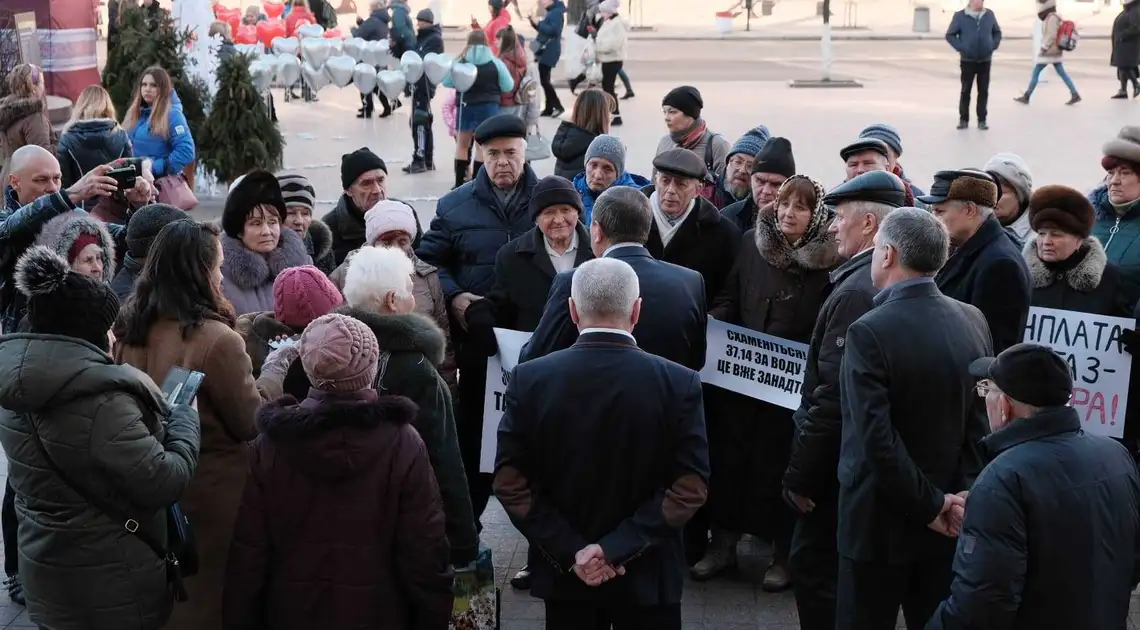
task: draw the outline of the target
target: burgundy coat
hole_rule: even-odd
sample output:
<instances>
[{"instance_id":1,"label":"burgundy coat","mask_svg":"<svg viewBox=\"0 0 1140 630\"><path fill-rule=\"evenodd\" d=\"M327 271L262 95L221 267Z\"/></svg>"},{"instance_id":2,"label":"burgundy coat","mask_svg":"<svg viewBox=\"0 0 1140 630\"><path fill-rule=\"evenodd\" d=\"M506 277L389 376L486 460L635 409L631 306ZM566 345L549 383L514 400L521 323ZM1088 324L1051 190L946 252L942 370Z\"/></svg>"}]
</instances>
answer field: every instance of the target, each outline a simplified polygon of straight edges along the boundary
<instances>
[{"instance_id":1,"label":"burgundy coat","mask_svg":"<svg viewBox=\"0 0 1140 630\"><path fill-rule=\"evenodd\" d=\"M409 399L368 392L336 395L313 391L300 405L291 396L263 406L257 415L262 433L254 443L249 473L229 555L224 594L224 629L229 630L282 630L322 628L345 630L446 630L452 610L452 575L441 500L424 444L410 423L417 410Z\"/></svg>"}]
</instances>

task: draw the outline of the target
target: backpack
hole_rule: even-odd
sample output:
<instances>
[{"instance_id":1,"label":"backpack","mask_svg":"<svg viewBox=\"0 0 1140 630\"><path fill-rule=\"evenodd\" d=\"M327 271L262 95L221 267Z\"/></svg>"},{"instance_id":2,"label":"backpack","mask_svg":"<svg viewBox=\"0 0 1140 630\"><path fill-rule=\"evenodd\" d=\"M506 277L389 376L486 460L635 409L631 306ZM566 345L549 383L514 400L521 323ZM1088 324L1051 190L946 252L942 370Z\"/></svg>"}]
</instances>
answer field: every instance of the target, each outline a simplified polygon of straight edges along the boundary
<instances>
[{"instance_id":1,"label":"backpack","mask_svg":"<svg viewBox=\"0 0 1140 630\"><path fill-rule=\"evenodd\" d=\"M528 69L528 72L521 77L516 88L514 95L515 102L520 105L526 105L534 102L537 98L539 87L539 83Z\"/></svg>"},{"instance_id":2,"label":"backpack","mask_svg":"<svg viewBox=\"0 0 1140 630\"><path fill-rule=\"evenodd\" d=\"M1062 19L1058 30L1056 43L1061 50L1066 51L1073 51L1076 47L1079 41L1080 36L1074 21Z\"/></svg>"},{"instance_id":3,"label":"backpack","mask_svg":"<svg viewBox=\"0 0 1140 630\"><path fill-rule=\"evenodd\" d=\"M716 193L716 176L714 164L713 141L722 135L717 133L706 132L705 136L707 140L706 145L704 160L708 174L708 178L699 191L699 196L703 197L711 201L714 200Z\"/></svg>"}]
</instances>

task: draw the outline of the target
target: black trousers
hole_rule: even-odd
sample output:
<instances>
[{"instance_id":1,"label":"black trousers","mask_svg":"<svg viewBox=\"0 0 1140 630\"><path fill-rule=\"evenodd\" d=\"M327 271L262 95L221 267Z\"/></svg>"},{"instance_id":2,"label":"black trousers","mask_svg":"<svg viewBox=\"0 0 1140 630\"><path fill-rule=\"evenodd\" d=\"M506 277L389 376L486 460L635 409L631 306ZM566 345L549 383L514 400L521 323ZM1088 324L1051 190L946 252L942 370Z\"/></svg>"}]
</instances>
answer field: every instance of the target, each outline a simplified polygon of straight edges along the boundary
<instances>
[{"instance_id":1,"label":"black trousers","mask_svg":"<svg viewBox=\"0 0 1140 630\"><path fill-rule=\"evenodd\" d=\"M978 94L976 110L978 122L983 122L987 121L987 109L990 78L991 62L987 61L972 62L968 61L961 61L961 91L959 105L959 113L960 121L970 121L969 108L971 97L971 90L976 80Z\"/></svg>"},{"instance_id":2,"label":"black trousers","mask_svg":"<svg viewBox=\"0 0 1140 630\"><path fill-rule=\"evenodd\" d=\"M604 91L612 96L615 104L614 115L620 117L620 102L616 94L615 88L618 75L623 67L623 61L607 62L601 64L602 74L602 87Z\"/></svg>"},{"instance_id":3,"label":"black trousers","mask_svg":"<svg viewBox=\"0 0 1140 630\"><path fill-rule=\"evenodd\" d=\"M487 375L487 357L468 343L456 343L456 363L459 371L458 398L455 405L457 437L467 478L474 516L481 532L480 519L492 493L492 475L479 472L482 438L485 386ZM452 326L459 327L457 320L451 319ZM497 373L494 378L501 377Z\"/></svg>"},{"instance_id":4,"label":"black trousers","mask_svg":"<svg viewBox=\"0 0 1140 630\"><path fill-rule=\"evenodd\" d=\"M836 630L892 630L896 628L898 612L901 606L908 630L922 630L941 602L949 596L952 577L951 567L955 548L951 540L935 555L919 559L907 564L894 565L882 563L856 561L840 555L837 591Z\"/></svg>"},{"instance_id":5,"label":"black trousers","mask_svg":"<svg viewBox=\"0 0 1140 630\"><path fill-rule=\"evenodd\" d=\"M837 532L837 496L832 495L827 497L819 497L812 512L800 515L795 526L790 546L789 563L801 630L834 630L836 626L836 595L839 561L836 542Z\"/></svg>"},{"instance_id":6,"label":"black trousers","mask_svg":"<svg viewBox=\"0 0 1140 630\"><path fill-rule=\"evenodd\" d=\"M370 115L374 111L373 94L375 94L383 109L383 114L386 115L391 112L391 106L386 96L378 91L378 87L369 93L361 95L362 104L366 114Z\"/></svg>"},{"instance_id":7,"label":"black trousers","mask_svg":"<svg viewBox=\"0 0 1140 630\"><path fill-rule=\"evenodd\" d=\"M413 159L421 161L428 166L434 166L434 139L432 129L434 118L431 112L431 100L424 95L417 93L413 95L413 106L411 130L413 142Z\"/></svg>"},{"instance_id":8,"label":"black trousers","mask_svg":"<svg viewBox=\"0 0 1140 630\"><path fill-rule=\"evenodd\" d=\"M642 606L626 605L610 602L572 601L549 601L545 602L546 618L545 630L681 630L681 605Z\"/></svg>"},{"instance_id":9,"label":"black trousers","mask_svg":"<svg viewBox=\"0 0 1140 630\"><path fill-rule=\"evenodd\" d=\"M12 576L18 574L18 560L17 537L18 523L14 504L15 498L15 493L10 483L6 483L4 493L2 508L0 512L0 528L2 532L4 551L4 571L7 576Z\"/></svg>"},{"instance_id":10,"label":"black trousers","mask_svg":"<svg viewBox=\"0 0 1140 630\"><path fill-rule=\"evenodd\" d=\"M554 109L564 109L556 91L551 82L551 75L552 67L544 64L538 64L540 82L544 92L545 105L544 110L548 112Z\"/></svg>"}]
</instances>

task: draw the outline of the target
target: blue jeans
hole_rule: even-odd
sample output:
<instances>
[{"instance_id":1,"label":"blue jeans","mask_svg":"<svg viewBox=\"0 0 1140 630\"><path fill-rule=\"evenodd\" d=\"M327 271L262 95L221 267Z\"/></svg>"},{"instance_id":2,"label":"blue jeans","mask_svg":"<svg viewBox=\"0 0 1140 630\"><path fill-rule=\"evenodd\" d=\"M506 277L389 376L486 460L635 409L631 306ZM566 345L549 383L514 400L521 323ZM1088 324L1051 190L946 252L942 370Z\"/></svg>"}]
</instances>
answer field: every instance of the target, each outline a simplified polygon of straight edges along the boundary
<instances>
[{"instance_id":1,"label":"blue jeans","mask_svg":"<svg viewBox=\"0 0 1140 630\"><path fill-rule=\"evenodd\" d=\"M1059 76L1074 96L1078 94L1077 88L1070 77L1065 70L1062 62L1051 63ZM1049 63L1039 63L1034 66L1029 85L1026 92L1026 96L1032 95L1038 83L1039 78L1042 72Z\"/></svg>"}]
</instances>

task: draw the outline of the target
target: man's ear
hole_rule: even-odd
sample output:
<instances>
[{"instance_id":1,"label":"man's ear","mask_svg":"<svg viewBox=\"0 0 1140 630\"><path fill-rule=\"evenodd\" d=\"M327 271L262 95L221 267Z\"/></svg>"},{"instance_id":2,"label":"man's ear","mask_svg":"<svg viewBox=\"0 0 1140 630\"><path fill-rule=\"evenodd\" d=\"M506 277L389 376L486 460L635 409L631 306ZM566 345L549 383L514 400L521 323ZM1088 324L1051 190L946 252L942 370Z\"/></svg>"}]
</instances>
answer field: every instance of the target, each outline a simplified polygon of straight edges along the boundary
<instances>
[{"instance_id":1,"label":"man's ear","mask_svg":"<svg viewBox=\"0 0 1140 630\"><path fill-rule=\"evenodd\" d=\"M572 297L571 296L568 300L570 315L572 320L576 326L579 324L579 315L576 309L576 306Z\"/></svg>"}]
</instances>

